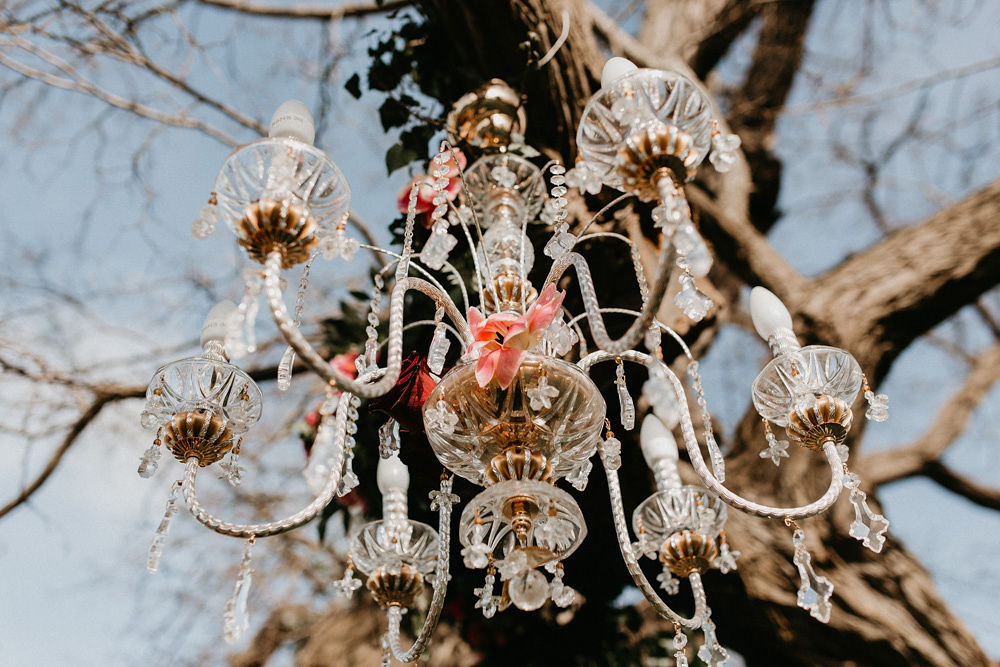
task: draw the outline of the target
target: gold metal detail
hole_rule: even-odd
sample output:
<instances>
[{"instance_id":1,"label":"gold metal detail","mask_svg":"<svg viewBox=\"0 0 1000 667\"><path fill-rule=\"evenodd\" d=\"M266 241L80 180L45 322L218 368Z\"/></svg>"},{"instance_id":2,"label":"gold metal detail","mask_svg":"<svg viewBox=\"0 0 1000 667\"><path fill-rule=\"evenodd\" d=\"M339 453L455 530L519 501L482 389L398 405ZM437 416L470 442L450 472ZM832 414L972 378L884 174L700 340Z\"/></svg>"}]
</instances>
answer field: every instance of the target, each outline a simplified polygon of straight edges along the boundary
<instances>
[{"instance_id":1,"label":"gold metal detail","mask_svg":"<svg viewBox=\"0 0 1000 667\"><path fill-rule=\"evenodd\" d=\"M491 288L486 289L483 294L483 305L489 312L500 312L504 311L522 313L524 304L533 302L537 295L537 290L526 280L522 279L520 275L512 272L506 272L496 275L493 279Z\"/></svg>"},{"instance_id":2,"label":"gold metal detail","mask_svg":"<svg viewBox=\"0 0 1000 667\"><path fill-rule=\"evenodd\" d=\"M490 148L504 148L510 144L514 134L523 134L526 124L526 114L521 102L520 95L501 79L494 78L473 92L468 93L457 100L447 118L446 125L449 135L456 141L464 141Z\"/></svg>"},{"instance_id":3,"label":"gold metal detail","mask_svg":"<svg viewBox=\"0 0 1000 667\"><path fill-rule=\"evenodd\" d=\"M660 559L674 575L682 578L688 576L693 572L703 573L709 569L712 561L717 556L717 549L714 539L701 533L686 530L671 535L663 544L660 549Z\"/></svg>"},{"instance_id":4,"label":"gold metal detail","mask_svg":"<svg viewBox=\"0 0 1000 667\"><path fill-rule=\"evenodd\" d=\"M551 465L545 456L519 445L514 445L508 447L492 459L486 471L486 478L491 485L501 481L530 479L544 482L550 480L552 473Z\"/></svg>"},{"instance_id":5,"label":"gold metal detail","mask_svg":"<svg viewBox=\"0 0 1000 667\"><path fill-rule=\"evenodd\" d=\"M540 509L535 498L527 495L515 495L505 501L502 511L504 517L509 520L512 529L518 540L519 544L524 545L532 526L533 521L539 513Z\"/></svg>"},{"instance_id":6,"label":"gold metal detail","mask_svg":"<svg viewBox=\"0 0 1000 667\"><path fill-rule=\"evenodd\" d=\"M801 446L817 451L822 451L825 442L831 441L838 446L844 442L852 424L853 415L848 405L843 400L827 395L816 396L815 405L805 410L790 412L786 432L790 440Z\"/></svg>"},{"instance_id":7,"label":"gold metal detail","mask_svg":"<svg viewBox=\"0 0 1000 667\"><path fill-rule=\"evenodd\" d=\"M657 123L643 132L634 133L627 137L617 156L617 170L623 181L622 187L645 201L654 201L659 199L658 181L668 175L677 183L683 183L694 178L701 155L693 146L693 139L689 134L672 125Z\"/></svg>"},{"instance_id":8,"label":"gold metal detail","mask_svg":"<svg viewBox=\"0 0 1000 667\"><path fill-rule=\"evenodd\" d=\"M368 578L366 585L378 604L383 607L397 606L409 608L423 589L423 577L419 571L407 564L402 564L398 573L389 572L385 567L379 567Z\"/></svg>"},{"instance_id":9,"label":"gold metal detail","mask_svg":"<svg viewBox=\"0 0 1000 667\"><path fill-rule=\"evenodd\" d=\"M165 426L163 432L163 442L178 460L183 462L192 457L197 458L202 468L222 459L236 444L234 436L227 426L223 417L208 410L198 410L179 412Z\"/></svg>"},{"instance_id":10,"label":"gold metal detail","mask_svg":"<svg viewBox=\"0 0 1000 667\"><path fill-rule=\"evenodd\" d=\"M251 259L263 264L270 252L279 251L282 255L282 268L288 269L307 260L318 243L316 235L317 224L315 218L309 215L305 206L271 199L260 199L247 206L242 217L237 224L239 245L246 249Z\"/></svg>"}]
</instances>

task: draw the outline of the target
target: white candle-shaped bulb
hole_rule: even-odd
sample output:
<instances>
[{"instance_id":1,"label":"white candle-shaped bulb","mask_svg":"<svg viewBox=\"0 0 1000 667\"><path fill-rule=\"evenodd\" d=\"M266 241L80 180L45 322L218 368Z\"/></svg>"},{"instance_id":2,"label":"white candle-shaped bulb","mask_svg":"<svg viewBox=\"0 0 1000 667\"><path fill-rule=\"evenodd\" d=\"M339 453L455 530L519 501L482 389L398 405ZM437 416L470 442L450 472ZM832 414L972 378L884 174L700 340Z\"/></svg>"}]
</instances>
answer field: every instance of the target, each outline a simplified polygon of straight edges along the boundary
<instances>
[{"instance_id":1,"label":"white candle-shaped bulb","mask_svg":"<svg viewBox=\"0 0 1000 667\"><path fill-rule=\"evenodd\" d=\"M215 305L209 312L202 327L200 340L202 349L211 341L218 341L224 345L235 329L239 327L240 317L238 308L233 302L226 300Z\"/></svg>"},{"instance_id":2,"label":"white candle-shaped bulb","mask_svg":"<svg viewBox=\"0 0 1000 667\"><path fill-rule=\"evenodd\" d=\"M312 116L305 104L297 100L290 100L281 104L272 116L269 129L269 137L291 137L312 145L315 138L315 124Z\"/></svg>"},{"instance_id":3,"label":"white candle-shaped bulb","mask_svg":"<svg viewBox=\"0 0 1000 667\"><path fill-rule=\"evenodd\" d=\"M614 81L621 77L638 69L638 67L628 59L620 57L612 57L606 62L602 71L601 80L602 87L607 87Z\"/></svg>"},{"instance_id":4,"label":"white candle-shaped bulb","mask_svg":"<svg viewBox=\"0 0 1000 667\"><path fill-rule=\"evenodd\" d=\"M640 432L640 447L648 466L653 467L658 460L665 459L677 461L679 456L676 440L671 432L658 417L650 413L643 420Z\"/></svg>"},{"instance_id":5,"label":"white candle-shaped bulb","mask_svg":"<svg viewBox=\"0 0 1000 667\"><path fill-rule=\"evenodd\" d=\"M793 324L790 313L781 301L772 292L758 285L751 290L749 304L751 318L757 332L764 340L768 340L775 336L782 328L791 332Z\"/></svg>"},{"instance_id":6,"label":"white candle-shaped bulb","mask_svg":"<svg viewBox=\"0 0 1000 667\"><path fill-rule=\"evenodd\" d=\"M385 495L394 490L406 492L409 484L409 475L407 466L403 464L397 453L393 453L393 455L388 458L380 460L377 469L377 482L380 493Z\"/></svg>"}]
</instances>

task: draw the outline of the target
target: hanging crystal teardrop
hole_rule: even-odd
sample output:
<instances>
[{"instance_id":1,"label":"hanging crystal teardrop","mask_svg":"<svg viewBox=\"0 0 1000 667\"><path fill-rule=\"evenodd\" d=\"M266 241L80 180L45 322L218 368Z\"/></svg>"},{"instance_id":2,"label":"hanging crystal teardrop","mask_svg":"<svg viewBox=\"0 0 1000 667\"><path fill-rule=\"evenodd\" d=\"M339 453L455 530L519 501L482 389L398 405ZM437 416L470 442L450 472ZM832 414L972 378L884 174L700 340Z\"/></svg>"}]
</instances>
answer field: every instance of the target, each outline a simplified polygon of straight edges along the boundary
<instances>
[{"instance_id":1,"label":"hanging crystal teardrop","mask_svg":"<svg viewBox=\"0 0 1000 667\"><path fill-rule=\"evenodd\" d=\"M860 490L860 478L854 473L849 473L846 477L844 485L851 490L849 499L855 510L855 518L850 527L850 535L862 542L864 546L876 553L881 552L885 542L885 536L890 524L884 516L871 510L866 501L866 493Z\"/></svg>"},{"instance_id":2,"label":"hanging crystal teardrop","mask_svg":"<svg viewBox=\"0 0 1000 667\"><path fill-rule=\"evenodd\" d=\"M440 375L442 371L450 345L443 320L444 312L444 308L439 306L435 314L435 328L428 352L428 364L430 371L436 375Z\"/></svg>"},{"instance_id":3,"label":"hanging crystal teardrop","mask_svg":"<svg viewBox=\"0 0 1000 667\"><path fill-rule=\"evenodd\" d=\"M286 348L279 362L277 370L277 388L281 391L287 391L290 387L293 366L295 358L295 350L290 346Z\"/></svg>"},{"instance_id":4,"label":"hanging crystal teardrop","mask_svg":"<svg viewBox=\"0 0 1000 667\"><path fill-rule=\"evenodd\" d=\"M889 416L888 411L888 405L889 397L885 394L875 394L872 390L865 391L864 396L869 406L865 413L867 419L878 422L883 422L887 420Z\"/></svg>"},{"instance_id":5,"label":"hanging crystal teardrop","mask_svg":"<svg viewBox=\"0 0 1000 667\"><path fill-rule=\"evenodd\" d=\"M700 647L697 656L709 667L719 667L727 662L729 658L728 651L719 644L716 635L716 629L713 621L707 618L702 625L702 629L704 636L704 644Z\"/></svg>"},{"instance_id":6,"label":"hanging crystal teardrop","mask_svg":"<svg viewBox=\"0 0 1000 667\"><path fill-rule=\"evenodd\" d=\"M685 649L688 643L688 639L679 625L675 626L675 634L673 642L675 667L688 667L689 664Z\"/></svg>"},{"instance_id":7,"label":"hanging crystal teardrop","mask_svg":"<svg viewBox=\"0 0 1000 667\"><path fill-rule=\"evenodd\" d=\"M182 482L178 479L172 486L166 505L164 515L156 531L148 552L147 569L150 573L155 573L158 569L158 565L162 555L163 546L168 534L173 515L178 511L176 505L177 493L181 486Z\"/></svg>"},{"instance_id":8,"label":"hanging crystal teardrop","mask_svg":"<svg viewBox=\"0 0 1000 667\"><path fill-rule=\"evenodd\" d=\"M137 471L138 475L143 478L149 478L154 475L158 468L158 464L161 454L161 449L158 444L154 444L145 451L142 456Z\"/></svg>"},{"instance_id":9,"label":"hanging crystal teardrop","mask_svg":"<svg viewBox=\"0 0 1000 667\"><path fill-rule=\"evenodd\" d=\"M631 396L628 390L622 362L619 360L616 367L616 378L615 383L617 387L617 391L620 404L620 419L624 429L630 431L634 428L635 418L635 407Z\"/></svg>"},{"instance_id":10,"label":"hanging crystal teardrop","mask_svg":"<svg viewBox=\"0 0 1000 667\"><path fill-rule=\"evenodd\" d=\"M391 457L393 453L399 450L399 426L395 419L390 418L387 422L380 427L378 431L379 437L379 448L380 458L387 459Z\"/></svg>"},{"instance_id":11,"label":"hanging crystal teardrop","mask_svg":"<svg viewBox=\"0 0 1000 667\"><path fill-rule=\"evenodd\" d=\"M249 593L252 581L252 568L251 551L255 539L251 536L245 543L239 571L233 593L227 602L224 609L224 633L225 641L229 644L235 643L249 626L249 617L247 605Z\"/></svg>"},{"instance_id":12,"label":"hanging crystal teardrop","mask_svg":"<svg viewBox=\"0 0 1000 667\"><path fill-rule=\"evenodd\" d=\"M794 552L793 561L797 568L800 576L800 586L797 596L797 605L809 611L811 616L824 623L828 623L832 607L830 601L833 590L833 585L827 578L816 574L811 563L811 556L804 545L805 535L801 529L796 529L793 536Z\"/></svg>"}]
</instances>

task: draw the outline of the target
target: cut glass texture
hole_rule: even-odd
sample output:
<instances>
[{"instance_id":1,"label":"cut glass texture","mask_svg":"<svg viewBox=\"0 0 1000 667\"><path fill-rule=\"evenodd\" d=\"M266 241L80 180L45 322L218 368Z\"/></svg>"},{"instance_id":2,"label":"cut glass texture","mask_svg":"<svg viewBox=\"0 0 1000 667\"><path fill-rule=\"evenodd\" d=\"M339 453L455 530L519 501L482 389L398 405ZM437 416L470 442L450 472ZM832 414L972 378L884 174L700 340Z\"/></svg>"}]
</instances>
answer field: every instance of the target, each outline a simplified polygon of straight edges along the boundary
<instances>
[{"instance_id":1,"label":"cut glass texture","mask_svg":"<svg viewBox=\"0 0 1000 667\"><path fill-rule=\"evenodd\" d=\"M815 345L777 356L759 373L752 386L752 398L758 413L764 418L780 426L787 426L788 415L793 411L799 398L806 395L828 395L852 404L862 385L862 372L856 360L844 350L826 346Z\"/></svg>"},{"instance_id":2,"label":"cut glass texture","mask_svg":"<svg viewBox=\"0 0 1000 667\"><path fill-rule=\"evenodd\" d=\"M701 487L689 485L674 489L661 491L650 496L633 513L633 529L637 535L644 531L649 543L660 544L675 533L687 530L702 533L714 538L719 534L726 521L727 512L725 504L714 494Z\"/></svg>"},{"instance_id":3,"label":"cut glass texture","mask_svg":"<svg viewBox=\"0 0 1000 667\"><path fill-rule=\"evenodd\" d=\"M258 386L244 371L233 365L200 357L192 357L173 362L162 367L155 372L146 392L146 410L154 415L158 425L164 425L179 412L199 410L208 410L225 418L229 429L235 433L243 433L260 419L262 408L262 395Z\"/></svg>"},{"instance_id":4,"label":"cut glass texture","mask_svg":"<svg viewBox=\"0 0 1000 667\"><path fill-rule=\"evenodd\" d=\"M392 521L380 520L365 524L357 535L351 542L350 555L357 571L368 575L381 566L396 570L401 564L406 564L426 575L435 570L439 538L436 530L427 524L411 520L397 520ZM405 524L401 530L399 524Z\"/></svg>"}]
</instances>

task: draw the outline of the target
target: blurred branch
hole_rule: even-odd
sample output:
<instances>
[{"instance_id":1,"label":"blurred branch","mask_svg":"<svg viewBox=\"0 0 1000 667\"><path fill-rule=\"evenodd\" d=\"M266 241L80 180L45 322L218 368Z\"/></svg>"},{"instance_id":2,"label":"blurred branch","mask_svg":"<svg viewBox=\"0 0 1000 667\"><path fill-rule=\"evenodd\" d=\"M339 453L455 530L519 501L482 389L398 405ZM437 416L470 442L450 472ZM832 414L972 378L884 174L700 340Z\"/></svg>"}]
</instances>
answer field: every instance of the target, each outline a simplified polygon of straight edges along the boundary
<instances>
[{"instance_id":1,"label":"blurred branch","mask_svg":"<svg viewBox=\"0 0 1000 667\"><path fill-rule=\"evenodd\" d=\"M245 0L198 0L201 4L254 15L299 19L317 19L334 20L342 18L362 16L393 11L411 5L413 0L387 0L383 2L369 2L332 6L324 4L286 4L254 2Z\"/></svg>"},{"instance_id":2,"label":"blurred branch","mask_svg":"<svg viewBox=\"0 0 1000 667\"><path fill-rule=\"evenodd\" d=\"M866 480L876 486L915 476L927 476L946 487L971 499L980 498L979 504L992 507L988 502L1000 502L1000 492L976 485L948 468L941 460L943 454L965 431L973 414L1000 378L1000 342L973 357L970 370L959 390L942 406L928 430L913 445L873 453L863 458L859 464Z\"/></svg>"}]
</instances>

